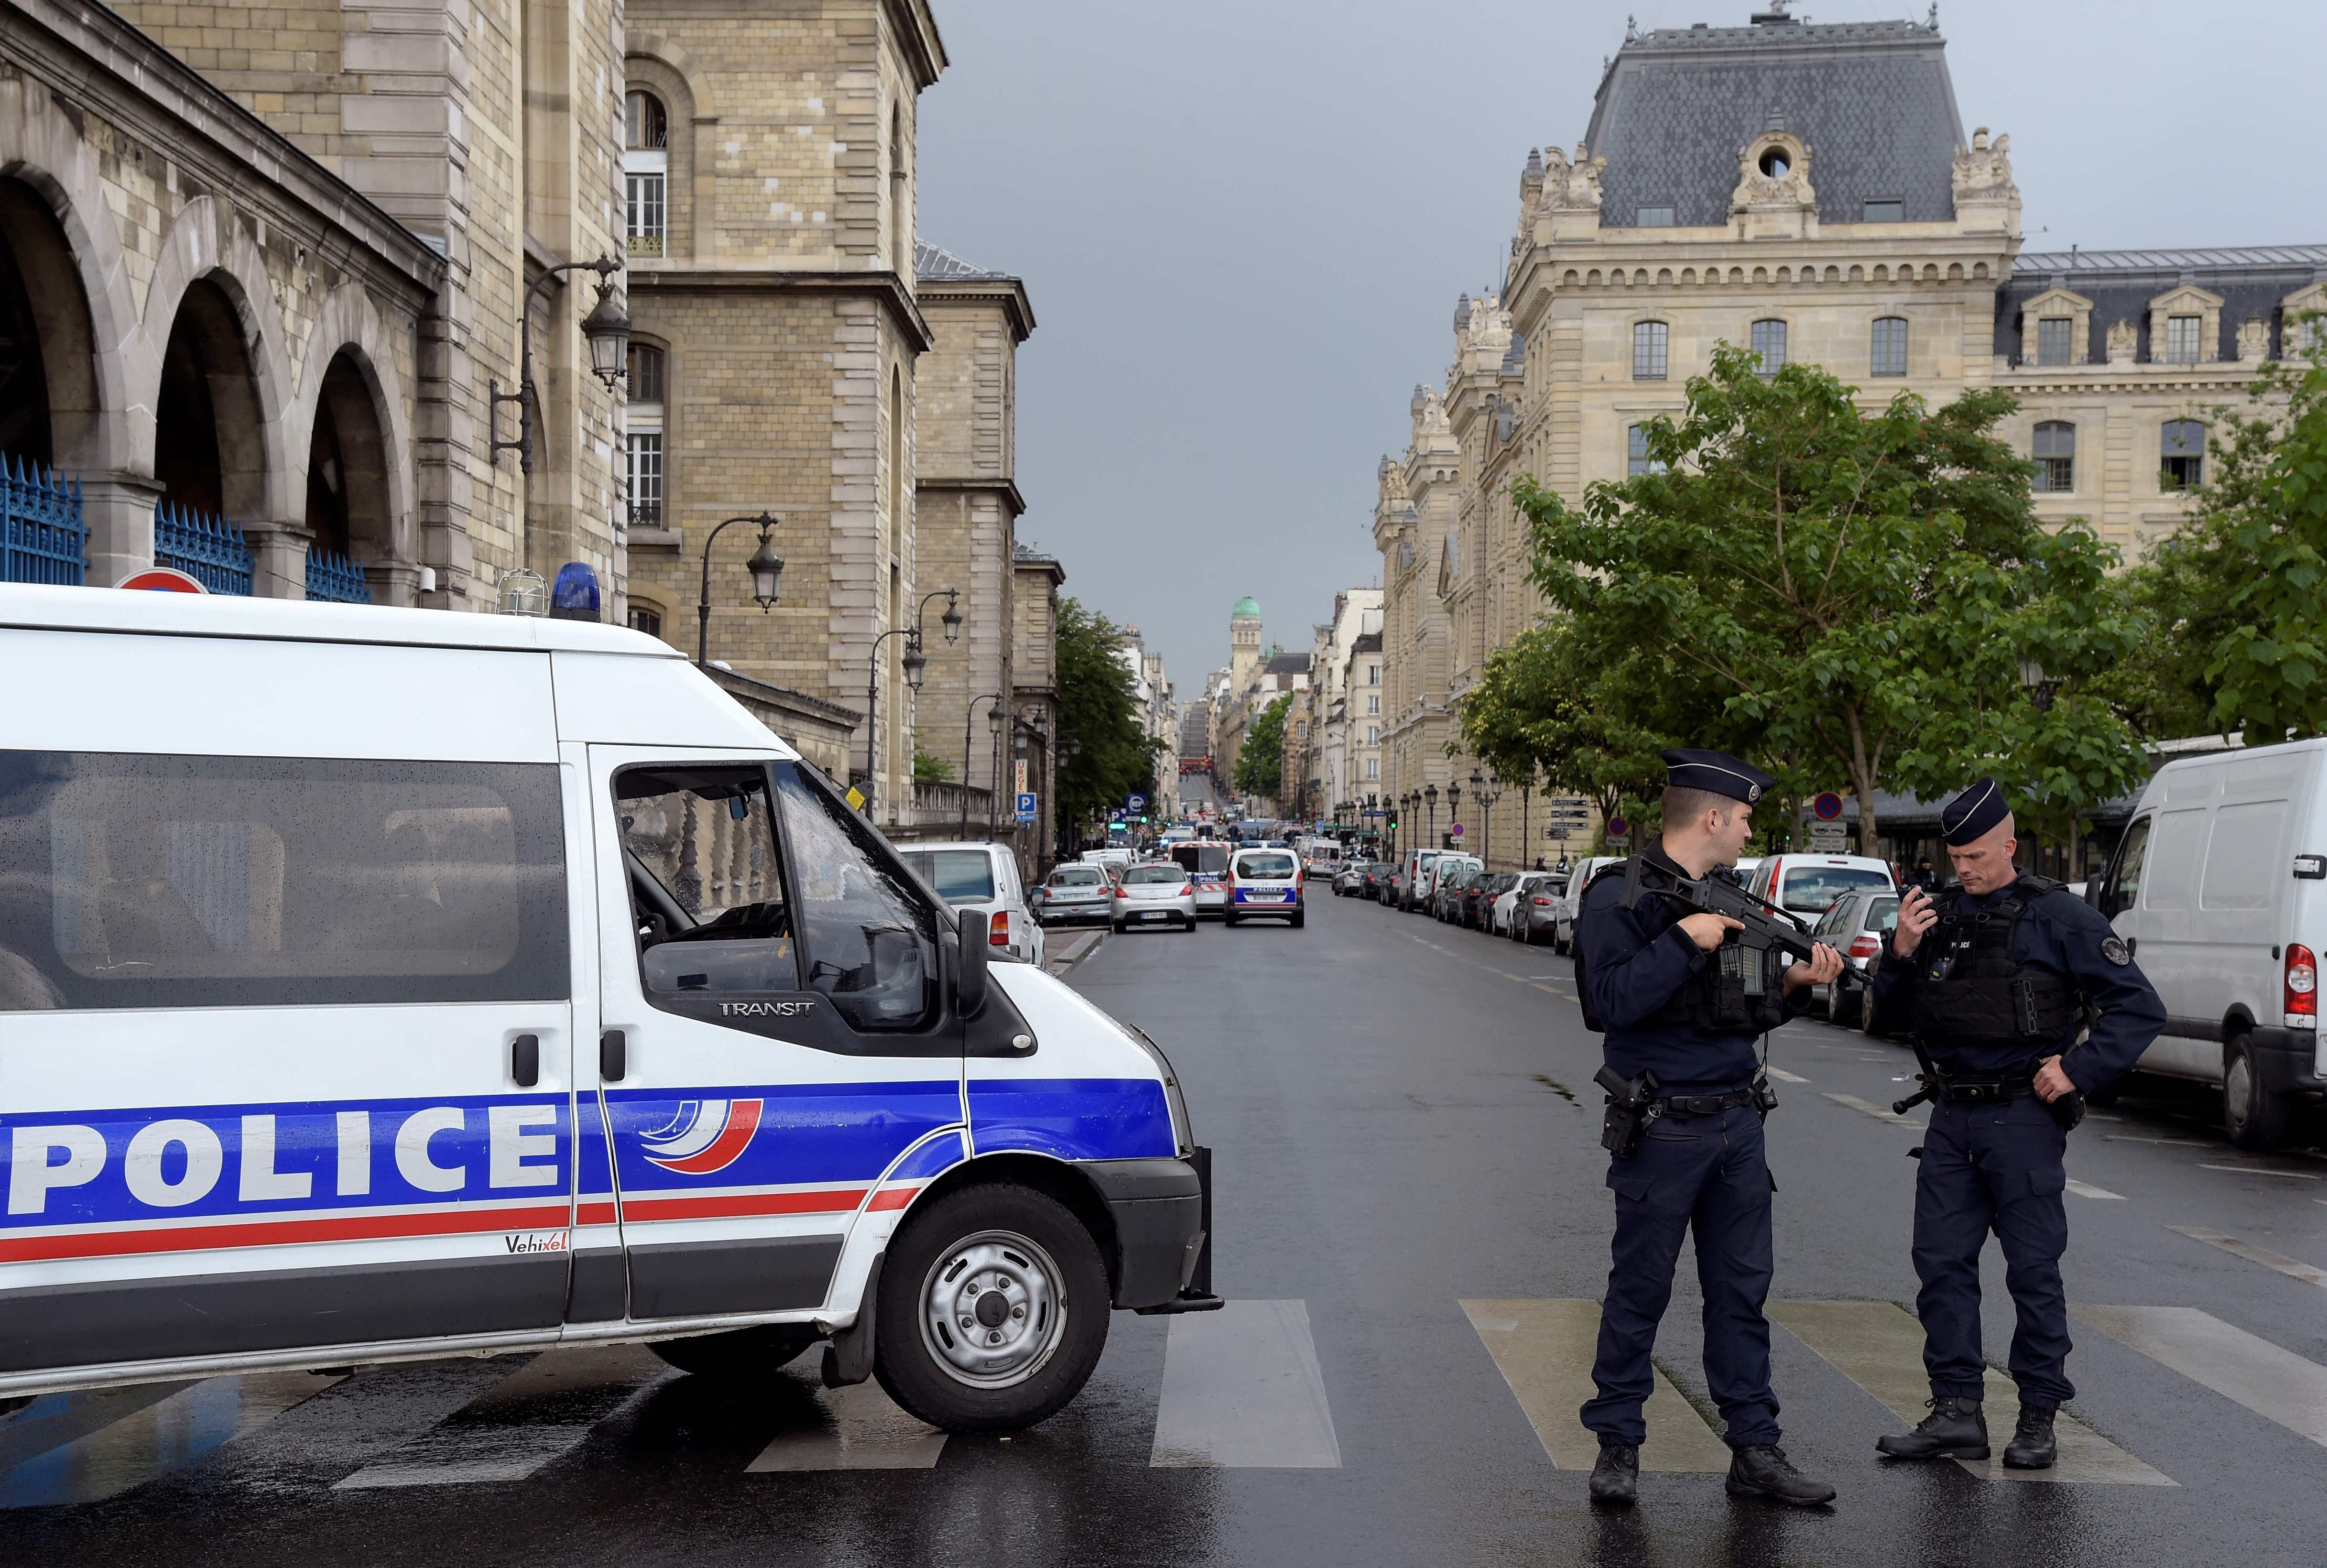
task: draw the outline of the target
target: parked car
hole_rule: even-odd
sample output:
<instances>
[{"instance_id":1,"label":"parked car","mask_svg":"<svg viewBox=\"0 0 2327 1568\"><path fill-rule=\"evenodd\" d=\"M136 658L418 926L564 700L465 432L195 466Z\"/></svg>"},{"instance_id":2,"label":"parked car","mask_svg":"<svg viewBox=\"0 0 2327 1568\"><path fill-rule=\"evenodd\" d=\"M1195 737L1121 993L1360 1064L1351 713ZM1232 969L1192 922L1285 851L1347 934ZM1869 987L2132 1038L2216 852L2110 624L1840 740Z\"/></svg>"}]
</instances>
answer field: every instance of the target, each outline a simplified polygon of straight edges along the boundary
<instances>
[{"instance_id":1,"label":"parked car","mask_svg":"<svg viewBox=\"0 0 2327 1568\"><path fill-rule=\"evenodd\" d=\"M0 820L0 995L12 1168L0 1258L8 1397L96 1388L633 1342L721 1390L752 1383L827 1339L836 1382L878 1382L912 1418L951 1432L1012 1430L1054 1415L1100 1362L1111 1309L1204 1307L1210 1155L1193 1143L1179 1078L1153 1043L1032 965L991 964L988 934L931 894L834 783L669 646L628 629L555 619L0 583L0 661L22 673L6 703L6 805ZM930 1307L970 1316L996 1279L1041 1313L1000 1320L973 1357L927 1331Z\"/></svg>"},{"instance_id":2,"label":"parked car","mask_svg":"<svg viewBox=\"0 0 2327 1568\"><path fill-rule=\"evenodd\" d=\"M1297 929L1305 924L1304 881L1296 855L1288 849L1248 848L1238 851L1231 858L1228 884L1229 904L1225 921L1232 927L1256 917L1284 918Z\"/></svg>"},{"instance_id":3,"label":"parked car","mask_svg":"<svg viewBox=\"0 0 2327 1568\"><path fill-rule=\"evenodd\" d=\"M1580 902L1592 879L1602 868L1617 863L1621 856L1587 856L1577 862L1570 874L1555 911L1553 947L1556 952L1565 955L1573 948Z\"/></svg>"},{"instance_id":4,"label":"parked car","mask_svg":"<svg viewBox=\"0 0 2327 1568\"><path fill-rule=\"evenodd\" d=\"M1332 892L1339 897L1357 896L1363 889L1366 862L1352 860L1345 863L1332 877L1331 884Z\"/></svg>"},{"instance_id":5,"label":"parked car","mask_svg":"<svg viewBox=\"0 0 2327 1568\"><path fill-rule=\"evenodd\" d=\"M1378 860L1369 860L1362 865L1360 896L1367 901L1386 901L1386 890L1397 868L1393 863Z\"/></svg>"},{"instance_id":6,"label":"parked car","mask_svg":"<svg viewBox=\"0 0 2327 1568\"><path fill-rule=\"evenodd\" d=\"M1867 1022L1866 992L1883 947L1896 926L1901 900L1898 894L1870 890L1846 893L1837 899L1813 929L1816 936L1842 953L1846 966L1832 987L1819 984L1812 987L1811 1013L1823 1014L1838 1026L1863 1028Z\"/></svg>"},{"instance_id":7,"label":"parked car","mask_svg":"<svg viewBox=\"0 0 2327 1568\"><path fill-rule=\"evenodd\" d=\"M2169 761L2146 784L2095 901L2161 994L2170 1015L2166 1029L2136 1064L2141 1071L2220 1086L2226 1123L2232 1142L2251 1150L2284 1142L2294 1106L2327 1089L2318 1054L2318 959L2327 948L2327 741L2311 740Z\"/></svg>"},{"instance_id":8,"label":"parked car","mask_svg":"<svg viewBox=\"0 0 2327 1568\"><path fill-rule=\"evenodd\" d=\"M906 864L964 918L985 921L992 955L1039 965L1045 963L1046 945L1041 924L1035 919L1019 874L1014 854L1005 846L991 843L911 844L899 849Z\"/></svg>"},{"instance_id":9,"label":"parked car","mask_svg":"<svg viewBox=\"0 0 2327 1568\"><path fill-rule=\"evenodd\" d=\"M1428 912L1440 921L1452 921L1455 913L1448 904L1448 895L1466 885L1469 878L1483 869L1477 858L1450 851L1441 854L1425 881L1424 895Z\"/></svg>"},{"instance_id":10,"label":"parked car","mask_svg":"<svg viewBox=\"0 0 2327 1568\"><path fill-rule=\"evenodd\" d=\"M1534 890L1550 880L1554 873L1547 872L1522 872L1510 876L1491 905L1486 928L1491 934L1511 936L1518 934L1513 917L1525 907L1523 900Z\"/></svg>"},{"instance_id":11,"label":"parked car","mask_svg":"<svg viewBox=\"0 0 2327 1568\"><path fill-rule=\"evenodd\" d=\"M1221 918L1228 909L1225 878L1231 848L1224 843L1207 839L1173 844L1169 852L1170 859L1185 872L1195 891L1196 910L1200 917Z\"/></svg>"},{"instance_id":12,"label":"parked car","mask_svg":"<svg viewBox=\"0 0 2327 1568\"><path fill-rule=\"evenodd\" d=\"M1491 932L1494 901L1517 881L1516 873L1488 872L1476 875L1464 890L1456 922L1466 929Z\"/></svg>"},{"instance_id":13,"label":"parked car","mask_svg":"<svg viewBox=\"0 0 2327 1568\"><path fill-rule=\"evenodd\" d=\"M1745 881L1749 892L1793 914L1814 918L1822 916L1844 892L1864 891L1899 891L1889 863L1878 858L1853 855L1810 854L1784 854L1762 857Z\"/></svg>"},{"instance_id":14,"label":"parked car","mask_svg":"<svg viewBox=\"0 0 2327 1568\"><path fill-rule=\"evenodd\" d=\"M1083 863L1068 863L1058 865L1036 891L1032 906L1035 918L1045 926L1111 923L1113 882L1105 867Z\"/></svg>"},{"instance_id":15,"label":"parked car","mask_svg":"<svg viewBox=\"0 0 2327 1568\"><path fill-rule=\"evenodd\" d=\"M1190 931L1195 930L1198 919L1194 888L1185 870L1171 861L1129 865L1116 881L1113 890L1112 916L1114 928L1119 934L1137 926L1181 926Z\"/></svg>"},{"instance_id":16,"label":"parked car","mask_svg":"<svg viewBox=\"0 0 2327 1568\"><path fill-rule=\"evenodd\" d=\"M1509 923L1509 934L1524 945L1555 942L1559 904L1569 881L1569 873L1564 870L1532 873L1537 880L1516 896Z\"/></svg>"}]
</instances>

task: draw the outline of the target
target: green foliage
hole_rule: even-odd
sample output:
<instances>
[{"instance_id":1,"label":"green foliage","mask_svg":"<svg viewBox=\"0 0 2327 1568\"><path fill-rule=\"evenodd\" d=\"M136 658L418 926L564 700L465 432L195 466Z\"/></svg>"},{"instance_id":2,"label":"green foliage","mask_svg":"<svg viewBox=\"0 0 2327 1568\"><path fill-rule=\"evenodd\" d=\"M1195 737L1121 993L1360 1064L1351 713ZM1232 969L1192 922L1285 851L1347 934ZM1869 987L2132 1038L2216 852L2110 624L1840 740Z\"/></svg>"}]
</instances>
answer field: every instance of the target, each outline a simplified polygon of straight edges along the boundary
<instances>
[{"instance_id":1,"label":"green foliage","mask_svg":"<svg viewBox=\"0 0 2327 1568\"><path fill-rule=\"evenodd\" d=\"M953 769L947 760L924 751L917 742L915 746L913 762L913 778L916 782L951 782L954 777Z\"/></svg>"},{"instance_id":2,"label":"green foliage","mask_svg":"<svg viewBox=\"0 0 2327 1568\"><path fill-rule=\"evenodd\" d=\"M1660 791L1664 771L1659 752L1674 741L1639 722L1635 715L1652 708L1653 683L1642 678L1641 661L1634 658L1612 667L1593 667L1581 658L1579 629L1572 617L1548 617L1491 656L1479 679L1456 702L1462 749L1508 781L1538 779L1547 789L1584 795L1597 805L1603 817L1618 814Z\"/></svg>"},{"instance_id":3,"label":"green foliage","mask_svg":"<svg viewBox=\"0 0 2327 1568\"><path fill-rule=\"evenodd\" d=\"M2118 697L2136 721L2163 722L2163 733L2243 730L2252 743L2327 733L2327 610L2321 602L2327 555L2327 335L2300 361L2267 365L2249 390L2255 404L2285 399L2285 408L2245 415L2217 409L2208 483L2190 520L2132 574L2160 632L2128 673Z\"/></svg>"},{"instance_id":4,"label":"green foliage","mask_svg":"<svg viewBox=\"0 0 2327 1568\"><path fill-rule=\"evenodd\" d=\"M1281 695L1249 723L1237 761L1232 784L1237 793L1275 801L1282 793L1285 733L1293 694L1287 692Z\"/></svg>"},{"instance_id":5,"label":"green foliage","mask_svg":"<svg viewBox=\"0 0 2327 1568\"><path fill-rule=\"evenodd\" d=\"M1058 701L1057 807L1061 819L1070 825L1103 813L1133 793L1152 793L1156 754L1140 723L1132 674L1117 655L1120 630L1070 596L1059 602L1055 635Z\"/></svg>"},{"instance_id":6,"label":"green foliage","mask_svg":"<svg viewBox=\"0 0 2327 1568\"><path fill-rule=\"evenodd\" d=\"M2004 393L1975 390L1935 413L1909 393L1867 413L1836 378L1800 362L1762 378L1755 357L1724 344L1708 375L1691 380L1681 420L1654 419L1645 430L1654 472L1590 487L1579 508L1527 480L1514 494L1531 527L1535 583L1572 622L1573 684L1643 731L1734 751L1770 766L1786 797L1844 782L1856 796L1867 841L1879 831L1874 796L1882 789L1933 798L1994 771L2041 823L2064 828L2073 811L2132 787L2142 772L2130 727L2087 685L2133 651L2143 623L2109 549L2079 523L2048 534L2033 518L2026 464L1992 430L2015 406ZM2036 666L2048 680L2043 707L2023 681Z\"/></svg>"}]
</instances>

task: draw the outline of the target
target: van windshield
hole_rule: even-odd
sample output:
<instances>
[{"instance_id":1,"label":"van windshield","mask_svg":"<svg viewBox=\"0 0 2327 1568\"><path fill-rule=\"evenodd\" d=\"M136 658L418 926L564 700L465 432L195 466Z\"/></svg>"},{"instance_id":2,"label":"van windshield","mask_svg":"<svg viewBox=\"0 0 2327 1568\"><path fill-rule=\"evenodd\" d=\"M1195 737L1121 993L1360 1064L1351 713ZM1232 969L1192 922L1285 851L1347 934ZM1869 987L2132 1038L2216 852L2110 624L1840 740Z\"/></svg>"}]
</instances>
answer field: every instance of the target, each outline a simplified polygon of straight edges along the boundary
<instances>
[{"instance_id":1,"label":"van windshield","mask_svg":"<svg viewBox=\"0 0 2327 1568\"><path fill-rule=\"evenodd\" d=\"M1871 889L1892 890L1892 881L1886 873L1871 867L1823 866L1787 866L1784 871L1784 890L1781 903L1786 910L1804 913L1822 913L1846 892Z\"/></svg>"},{"instance_id":2,"label":"van windshield","mask_svg":"<svg viewBox=\"0 0 2327 1568\"><path fill-rule=\"evenodd\" d=\"M1294 864L1291 854L1276 853L1247 854L1238 863L1238 873L1244 878L1255 880L1285 880L1294 876Z\"/></svg>"},{"instance_id":3,"label":"van windshield","mask_svg":"<svg viewBox=\"0 0 2327 1568\"><path fill-rule=\"evenodd\" d=\"M991 857L987 851L974 849L939 850L908 850L900 853L908 866L950 903L990 901L996 897Z\"/></svg>"}]
</instances>

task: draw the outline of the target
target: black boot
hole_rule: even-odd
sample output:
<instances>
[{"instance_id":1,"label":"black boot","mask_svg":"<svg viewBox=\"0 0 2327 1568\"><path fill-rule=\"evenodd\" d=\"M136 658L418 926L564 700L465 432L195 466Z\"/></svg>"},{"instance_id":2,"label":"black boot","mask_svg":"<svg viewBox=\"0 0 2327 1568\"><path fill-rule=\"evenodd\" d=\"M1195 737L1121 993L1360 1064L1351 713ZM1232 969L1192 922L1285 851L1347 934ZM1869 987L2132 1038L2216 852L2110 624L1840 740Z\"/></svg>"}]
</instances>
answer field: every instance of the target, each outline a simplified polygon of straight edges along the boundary
<instances>
[{"instance_id":1,"label":"black boot","mask_svg":"<svg viewBox=\"0 0 2327 1568\"><path fill-rule=\"evenodd\" d=\"M2023 1405L2020 1411L2014 1437L2005 1449L2002 1461L2009 1468L2033 1470L2051 1469L2058 1454L2054 1429L2055 1407Z\"/></svg>"},{"instance_id":2,"label":"black boot","mask_svg":"<svg viewBox=\"0 0 2327 1568\"><path fill-rule=\"evenodd\" d=\"M1989 1442L1980 1400L1939 1395L1928 1402L1931 1413L1910 1433L1881 1436L1876 1442L1879 1451L1895 1458L1984 1460L1989 1456Z\"/></svg>"},{"instance_id":3,"label":"black boot","mask_svg":"<svg viewBox=\"0 0 2327 1568\"><path fill-rule=\"evenodd\" d=\"M1615 1443L1602 1446L1589 1481L1589 1495L1593 1503L1615 1506L1630 1506L1637 1500L1639 1452L1636 1445Z\"/></svg>"},{"instance_id":4,"label":"black boot","mask_svg":"<svg viewBox=\"0 0 2327 1568\"><path fill-rule=\"evenodd\" d=\"M1755 1497L1799 1507L1817 1507L1832 1503L1836 1494L1833 1486L1806 1478L1793 1467L1781 1449L1771 1444L1735 1448L1725 1488L1731 1496Z\"/></svg>"}]
</instances>

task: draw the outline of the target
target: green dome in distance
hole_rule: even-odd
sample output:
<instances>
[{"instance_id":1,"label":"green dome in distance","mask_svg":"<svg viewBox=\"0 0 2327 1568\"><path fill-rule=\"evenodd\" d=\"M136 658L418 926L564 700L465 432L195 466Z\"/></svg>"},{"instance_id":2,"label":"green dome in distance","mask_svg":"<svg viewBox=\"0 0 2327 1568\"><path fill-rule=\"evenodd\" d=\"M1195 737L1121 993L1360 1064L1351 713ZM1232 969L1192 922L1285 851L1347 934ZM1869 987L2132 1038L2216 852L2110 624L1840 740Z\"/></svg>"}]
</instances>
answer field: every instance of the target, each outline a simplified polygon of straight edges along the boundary
<instances>
[{"instance_id":1,"label":"green dome in distance","mask_svg":"<svg viewBox=\"0 0 2327 1568\"><path fill-rule=\"evenodd\" d=\"M1259 618L1261 612L1256 600L1248 595L1238 600L1233 607L1231 612L1232 618Z\"/></svg>"}]
</instances>

